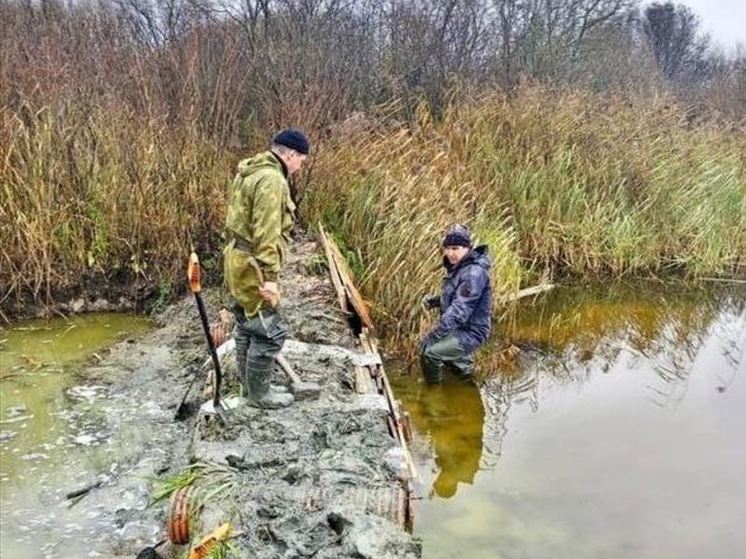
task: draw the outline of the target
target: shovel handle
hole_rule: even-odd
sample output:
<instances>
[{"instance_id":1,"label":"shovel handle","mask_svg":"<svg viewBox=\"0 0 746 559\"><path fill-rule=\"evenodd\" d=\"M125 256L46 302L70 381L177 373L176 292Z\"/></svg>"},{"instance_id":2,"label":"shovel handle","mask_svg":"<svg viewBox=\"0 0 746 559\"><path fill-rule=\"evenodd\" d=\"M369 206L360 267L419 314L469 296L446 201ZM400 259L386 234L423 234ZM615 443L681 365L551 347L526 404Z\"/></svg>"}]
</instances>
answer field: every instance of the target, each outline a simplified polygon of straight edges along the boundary
<instances>
[{"instance_id":1,"label":"shovel handle","mask_svg":"<svg viewBox=\"0 0 746 559\"><path fill-rule=\"evenodd\" d=\"M220 391L222 380L222 373L219 361L210 331L206 311L200 294L201 288L200 282L201 274L198 256L195 252L192 252L189 258L187 272L190 288L195 298L198 310L212 360L215 373L215 379L213 385L213 402L217 412L220 407Z\"/></svg>"},{"instance_id":2,"label":"shovel handle","mask_svg":"<svg viewBox=\"0 0 746 559\"><path fill-rule=\"evenodd\" d=\"M196 253L192 252L190 255L188 263L187 275L189 282L190 290L195 294L201 292L201 271L198 257Z\"/></svg>"}]
</instances>

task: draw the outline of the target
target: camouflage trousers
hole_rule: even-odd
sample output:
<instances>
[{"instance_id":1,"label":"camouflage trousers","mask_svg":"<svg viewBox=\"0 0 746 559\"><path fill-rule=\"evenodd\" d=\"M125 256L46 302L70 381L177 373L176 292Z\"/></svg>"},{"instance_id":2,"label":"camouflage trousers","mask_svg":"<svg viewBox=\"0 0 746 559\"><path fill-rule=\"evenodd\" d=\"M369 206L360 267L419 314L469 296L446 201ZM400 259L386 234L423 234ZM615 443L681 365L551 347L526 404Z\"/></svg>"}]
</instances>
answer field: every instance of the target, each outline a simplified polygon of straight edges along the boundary
<instances>
[{"instance_id":1,"label":"camouflage trousers","mask_svg":"<svg viewBox=\"0 0 746 559\"><path fill-rule=\"evenodd\" d=\"M263 396L269 389L275 358L281 350L288 335L287 331L282 323L280 315L275 310L261 310L256 316L248 318L244 316L243 312L233 312L236 316L236 333L235 337L237 366L240 380L250 398Z\"/></svg>"},{"instance_id":2,"label":"camouflage trousers","mask_svg":"<svg viewBox=\"0 0 746 559\"><path fill-rule=\"evenodd\" d=\"M435 384L440 383L443 379L444 369L451 368L460 378L470 378L473 372L473 354L465 352L462 348L458 338L452 334L427 345L421 350L420 359L421 365L425 379L428 383Z\"/></svg>"}]
</instances>

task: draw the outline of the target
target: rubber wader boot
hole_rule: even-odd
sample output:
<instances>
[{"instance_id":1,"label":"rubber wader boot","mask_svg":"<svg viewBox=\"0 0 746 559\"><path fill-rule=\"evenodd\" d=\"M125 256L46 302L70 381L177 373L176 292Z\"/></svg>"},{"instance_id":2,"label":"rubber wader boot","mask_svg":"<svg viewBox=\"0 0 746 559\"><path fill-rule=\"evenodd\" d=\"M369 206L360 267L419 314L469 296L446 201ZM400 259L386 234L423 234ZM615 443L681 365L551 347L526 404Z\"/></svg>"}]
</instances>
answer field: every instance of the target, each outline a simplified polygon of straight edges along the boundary
<instances>
[{"instance_id":1,"label":"rubber wader boot","mask_svg":"<svg viewBox=\"0 0 746 559\"><path fill-rule=\"evenodd\" d=\"M235 336L236 350L236 357L239 381L243 387L244 394L250 394L249 375L247 368L247 355L249 339L247 335L239 333L239 334ZM272 392L283 393L289 392L289 388L284 385L279 385L271 384L270 389Z\"/></svg>"},{"instance_id":2,"label":"rubber wader boot","mask_svg":"<svg viewBox=\"0 0 746 559\"><path fill-rule=\"evenodd\" d=\"M424 352L420 356L421 366L425 379L428 384L438 384L442 382L444 364L430 357Z\"/></svg>"},{"instance_id":3,"label":"rubber wader boot","mask_svg":"<svg viewBox=\"0 0 746 559\"><path fill-rule=\"evenodd\" d=\"M270 409L276 409L290 406L294 401L294 396L288 392L278 392L270 389L270 382L273 370L270 368L266 369L254 369L248 372L249 382L249 403L255 407Z\"/></svg>"},{"instance_id":4,"label":"rubber wader boot","mask_svg":"<svg viewBox=\"0 0 746 559\"><path fill-rule=\"evenodd\" d=\"M247 367L247 354L249 342L248 336L243 331L240 324L237 327L235 338L235 348L237 371L238 379L242 386L245 394L249 394L249 381Z\"/></svg>"}]
</instances>

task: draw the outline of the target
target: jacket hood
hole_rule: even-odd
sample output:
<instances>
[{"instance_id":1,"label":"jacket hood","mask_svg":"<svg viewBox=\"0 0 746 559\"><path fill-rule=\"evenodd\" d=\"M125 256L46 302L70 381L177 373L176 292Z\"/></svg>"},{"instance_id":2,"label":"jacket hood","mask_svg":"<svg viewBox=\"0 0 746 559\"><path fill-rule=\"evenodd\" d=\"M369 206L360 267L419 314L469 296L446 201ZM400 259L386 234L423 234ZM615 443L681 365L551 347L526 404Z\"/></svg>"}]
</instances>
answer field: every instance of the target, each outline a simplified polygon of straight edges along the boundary
<instances>
[{"instance_id":1,"label":"jacket hood","mask_svg":"<svg viewBox=\"0 0 746 559\"><path fill-rule=\"evenodd\" d=\"M287 172L284 163L270 151L266 151L249 158L240 161L238 165L238 173L243 177L250 175L262 169L271 170L269 169L280 171L287 179Z\"/></svg>"},{"instance_id":2,"label":"jacket hood","mask_svg":"<svg viewBox=\"0 0 746 559\"><path fill-rule=\"evenodd\" d=\"M443 266L450 274L460 268L473 264L480 266L489 272L491 268L491 260L488 255L489 248L484 243L473 248L465 255L466 256L453 267L444 256L443 261Z\"/></svg>"}]
</instances>

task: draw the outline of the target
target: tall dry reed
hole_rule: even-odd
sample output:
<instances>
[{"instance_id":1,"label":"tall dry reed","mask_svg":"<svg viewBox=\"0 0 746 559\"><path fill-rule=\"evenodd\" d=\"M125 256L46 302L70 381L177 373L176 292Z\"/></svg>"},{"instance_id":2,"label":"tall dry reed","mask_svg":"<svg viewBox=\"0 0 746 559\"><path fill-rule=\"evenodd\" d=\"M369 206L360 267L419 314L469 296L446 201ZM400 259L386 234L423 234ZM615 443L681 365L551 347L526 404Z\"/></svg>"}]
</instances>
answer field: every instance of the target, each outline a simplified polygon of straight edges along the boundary
<instances>
[{"instance_id":1,"label":"tall dry reed","mask_svg":"<svg viewBox=\"0 0 746 559\"><path fill-rule=\"evenodd\" d=\"M439 290L439 241L445 228L456 221L470 224L478 240L490 244L497 309L502 296L529 285L570 275L580 280L640 274L684 273L690 276L736 272L746 256L746 135L706 126L689 127L685 111L664 98L643 100L525 86L514 96L490 95L467 104L451 105L441 120L434 122L425 106L420 109L417 123L412 127L388 118L350 122L336 143L333 137L319 156L318 172L306 198L308 216L328 223L346 245L357 248L364 267L361 282L377 316L395 341L423 331L432 321L417 308L422 295Z\"/></svg>"},{"instance_id":2,"label":"tall dry reed","mask_svg":"<svg viewBox=\"0 0 746 559\"><path fill-rule=\"evenodd\" d=\"M52 302L55 296L86 287L90 293L105 297L113 288L132 287L151 291L155 285L180 280L191 245L208 255L216 253L224 211L222 195L231 164L226 154L217 150L191 129L175 130L161 121L138 119L131 115L109 111L79 112L74 105L36 108L25 107L21 112L2 111L3 150L0 171L0 233L2 237L0 279L4 307L34 298L38 303Z\"/></svg>"}]
</instances>

